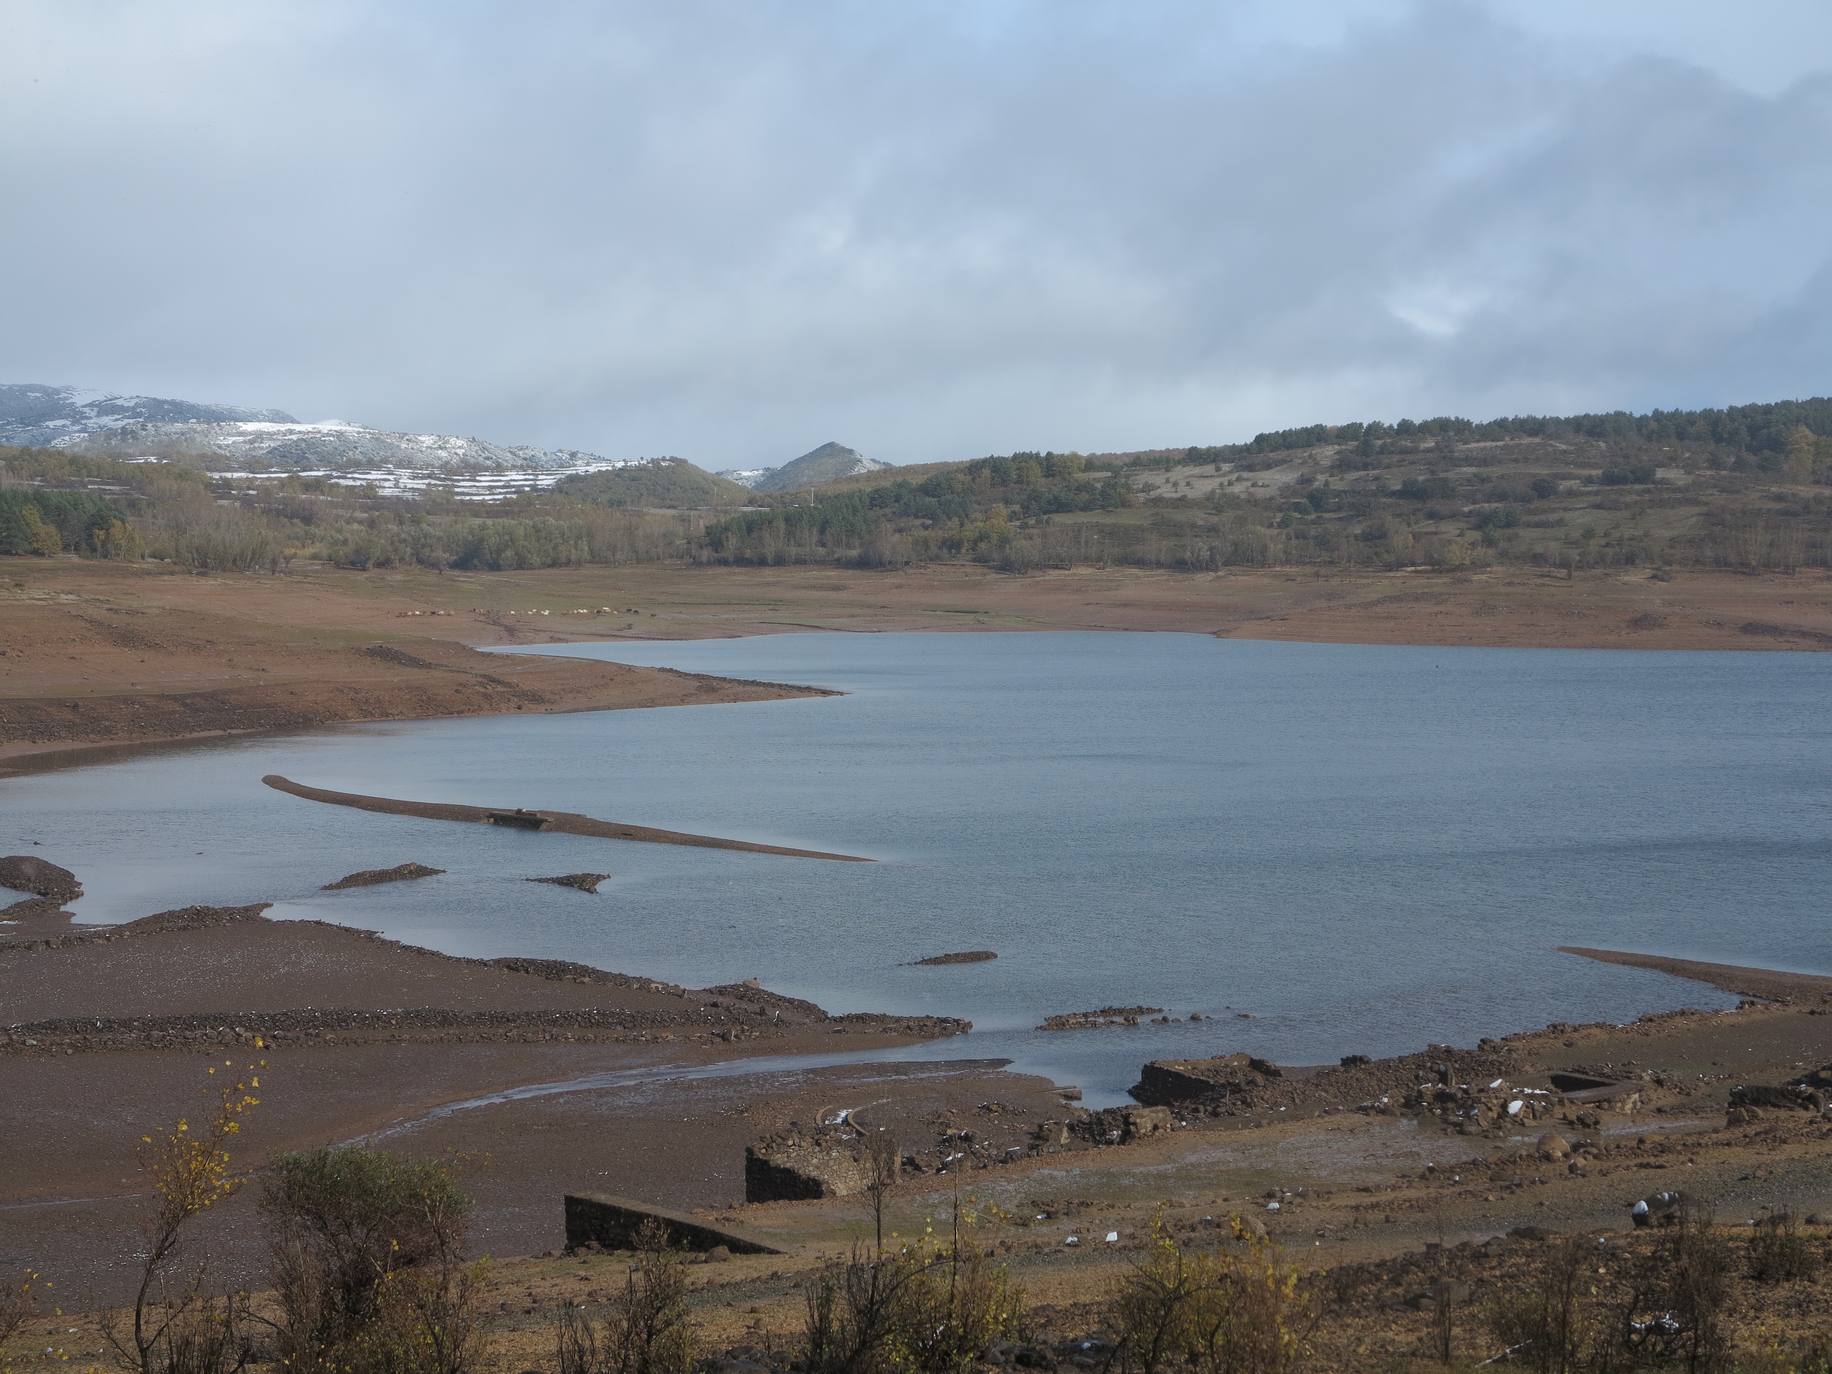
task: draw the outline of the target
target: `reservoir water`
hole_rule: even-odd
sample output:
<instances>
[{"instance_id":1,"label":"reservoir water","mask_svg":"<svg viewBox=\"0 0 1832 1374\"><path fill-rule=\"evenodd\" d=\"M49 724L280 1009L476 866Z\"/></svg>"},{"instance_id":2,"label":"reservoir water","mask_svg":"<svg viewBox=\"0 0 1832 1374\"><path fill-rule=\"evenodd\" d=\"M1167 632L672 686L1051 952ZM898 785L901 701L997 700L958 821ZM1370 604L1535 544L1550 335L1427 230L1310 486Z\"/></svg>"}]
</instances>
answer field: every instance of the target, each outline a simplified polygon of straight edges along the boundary
<instances>
[{"instance_id":1,"label":"reservoir water","mask_svg":"<svg viewBox=\"0 0 1832 1374\"><path fill-rule=\"evenodd\" d=\"M830 1007L962 1014L981 1029L922 1055L1000 1055L1114 1101L1146 1058L1245 1050L1294 1064L1474 1039L1556 1020L1624 1019L1662 1006L1731 1004L1713 989L1555 953L1572 943L1832 973L1827 897L1832 851L1832 656L1354 647L1241 642L1171 634L881 634L593 645L543 650L842 689L846 696L748 704L350 727L293 737L239 740L0 783L0 852L35 852L75 870L89 892L74 908L86 920L120 920L183 904L274 900L276 914L351 923L457 954L555 956L697 985L750 978ZM554 808L663 827L874 856L869 866L621 843L366 814L296 799L261 786L268 771L321 787L419 799ZM1032 1029L1049 1013L1140 1002L1202 1022L1051 1034ZM332 894L317 887L349 871L410 860L449 869L443 878ZM614 873L597 897L521 880L584 868ZM997 962L937 968L908 967L924 955L996 949Z\"/></svg>"}]
</instances>

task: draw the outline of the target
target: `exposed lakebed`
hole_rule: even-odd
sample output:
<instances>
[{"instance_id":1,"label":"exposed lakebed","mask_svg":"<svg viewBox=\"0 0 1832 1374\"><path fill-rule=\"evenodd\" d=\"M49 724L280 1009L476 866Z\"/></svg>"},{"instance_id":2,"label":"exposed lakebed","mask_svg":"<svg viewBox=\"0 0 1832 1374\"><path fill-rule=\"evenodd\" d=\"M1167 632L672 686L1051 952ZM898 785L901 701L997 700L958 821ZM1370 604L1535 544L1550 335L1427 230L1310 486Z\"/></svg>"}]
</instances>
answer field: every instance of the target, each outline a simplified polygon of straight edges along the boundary
<instances>
[{"instance_id":1,"label":"exposed lakebed","mask_svg":"<svg viewBox=\"0 0 1832 1374\"><path fill-rule=\"evenodd\" d=\"M1564 1019L1625 1018L1660 1006L1729 1004L1712 989L1556 954L1567 943L1832 973L1823 897L1832 869L1832 659L1825 656L1387 648L1232 642L1183 634L801 635L710 642L571 645L546 651L836 688L848 695L747 704L349 727L298 737L242 740L0 783L0 853L38 853L75 871L87 892L72 908L85 920L118 920L174 905L276 900L274 913L349 922L452 953L563 958L700 985L752 978L835 1009L963 1014L983 1029L927 1055L1005 1055L1109 1101L1149 1058L1243 1050L1288 1063L1387 1053ZM436 801L545 808L762 843L870 856L880 863L848 864L467 826L318 805L261 786L268 772L324 788ZM1137 1003L1204 1020L1048 1034L1032 1030L1050 1014ZM414 882L321 893L340 874L416 861L448 871ZM569 870L613 873L595 898L522 880ZM938 951L996 950L997 960L917 968Z\"/></svg>"}]
</instances>

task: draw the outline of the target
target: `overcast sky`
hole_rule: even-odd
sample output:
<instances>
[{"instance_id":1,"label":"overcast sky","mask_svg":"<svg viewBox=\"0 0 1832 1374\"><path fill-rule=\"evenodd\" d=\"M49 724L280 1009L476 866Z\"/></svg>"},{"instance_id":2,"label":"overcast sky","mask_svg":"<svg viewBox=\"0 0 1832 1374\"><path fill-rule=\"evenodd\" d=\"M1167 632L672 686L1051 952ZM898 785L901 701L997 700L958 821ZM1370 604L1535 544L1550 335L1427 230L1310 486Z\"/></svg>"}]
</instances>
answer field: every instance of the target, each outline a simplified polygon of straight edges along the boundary
<instances>
[{"instance_id":1,"label":"overcast sky","mask_svg":"<svg viewBox=\"0 0 1832 1374\"><path fill-rule=\"evenodd\" d=\"M71 383L626 455L676 453L715 468L781 461L830 438L900 463L1035 448L1098 450L1226 441L1316 420L1719 404L1832 392L1832 5L1822 0L1362 0L1250 3L1109 0L648 0L644 4L201 0L5 0L0 45L0 381Z\"/></svg>"}]
</instances>

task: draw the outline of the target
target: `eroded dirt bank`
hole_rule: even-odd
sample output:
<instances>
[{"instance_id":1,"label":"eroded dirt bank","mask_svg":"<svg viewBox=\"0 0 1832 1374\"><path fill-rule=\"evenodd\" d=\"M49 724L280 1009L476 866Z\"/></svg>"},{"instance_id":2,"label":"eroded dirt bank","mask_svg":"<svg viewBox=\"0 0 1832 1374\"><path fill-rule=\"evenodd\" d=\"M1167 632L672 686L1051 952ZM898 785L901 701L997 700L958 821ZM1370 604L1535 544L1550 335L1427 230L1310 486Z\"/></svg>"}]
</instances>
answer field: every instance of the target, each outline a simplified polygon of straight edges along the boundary
<instances>
[{"instance_id":1,"label":"eroded dirt bank","mask_svg":"<svg viewBox=\"0 0 1832 1374\"><path fill-rule=\"evenodd\" d=\"M967 1028L943 1017L839 1015L747 983L699 990L550 960L454 958L319 921L270 921L255 907L191 908L49 938L0 939L0 1092L9 1128L0 1134L0 1271L27 1264L58 1275L70 1301L114 1295L142 1187L133 1161L140 1135L200 1110L210 1066L264 1060L261 1113L249 1123L243 1159L253 1165L273 1153L397 1128L445 1105L560 1079L763 1057L849 1054L949 1036ZM552 1246L560 1191L597 1186L613 1171L625 1185L694 1206L742 1197L742 1148L756 1133L815 1115L829 1091L810 1078L776 1076L742 1087L668 1088L668 1109L657 1113L656 1087L618 1082L572 1127L549 1129L546 1098L467 1110L402 1142L441 1153L453 1142L477 1167L484 1247L505 1254ZM988 1065L925 1072L926 1091L984 1097ZM218 1224L233 1261L251 1265L258 1252L247 1215ZM759 1115L731 1114L750 1097L780 1103Z\"/></svg>"}]
</instances>

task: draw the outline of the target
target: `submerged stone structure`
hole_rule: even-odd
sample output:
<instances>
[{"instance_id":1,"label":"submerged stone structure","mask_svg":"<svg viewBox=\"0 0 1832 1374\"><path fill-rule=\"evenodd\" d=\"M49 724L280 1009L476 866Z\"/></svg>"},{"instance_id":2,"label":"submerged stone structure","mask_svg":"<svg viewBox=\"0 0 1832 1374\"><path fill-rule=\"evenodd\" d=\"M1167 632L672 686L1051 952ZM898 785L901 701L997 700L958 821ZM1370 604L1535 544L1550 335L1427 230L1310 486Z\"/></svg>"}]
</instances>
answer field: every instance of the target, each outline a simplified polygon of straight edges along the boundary
<instances>
[{"instance_id":1,"label":"submerged stone structure","mask_svg":"<svg viewBox=\"0 0 1832 1374\"><path fill-rule=\"evenodd\" d=\"M749 1235L708 1224L684 1215L625 1198L599 1194L566 1195L564 1199L566 1247L569 1251L589 1244L612 1250L635 1249L637 1234L648 1222L658 1223L665 1231L669 1245L701 1253L723 1248L734 1254L778 1254L784 1252Z\"/></svg>"}]
</instances>

